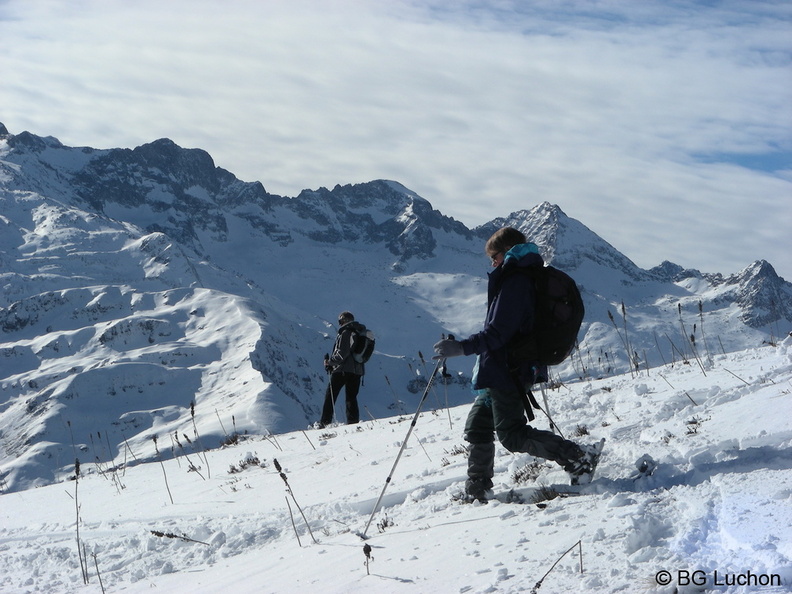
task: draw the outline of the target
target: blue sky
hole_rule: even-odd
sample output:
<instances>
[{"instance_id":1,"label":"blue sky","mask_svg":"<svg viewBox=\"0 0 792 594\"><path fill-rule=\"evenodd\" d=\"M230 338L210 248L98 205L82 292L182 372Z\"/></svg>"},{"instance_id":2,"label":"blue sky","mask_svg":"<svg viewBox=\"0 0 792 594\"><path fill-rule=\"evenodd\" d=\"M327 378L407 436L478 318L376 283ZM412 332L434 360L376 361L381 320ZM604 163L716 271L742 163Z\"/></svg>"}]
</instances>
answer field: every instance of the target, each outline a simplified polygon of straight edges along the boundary
<instances>
[{"instance_id":1,"label":"blue sky","mask_svg":"<svg viewBox=\"0 0 792 594\"><path fill-rule=\"evenodd\" d=\"M735 273L757 259L768 259L785 279L792 280L792 7L790 2L463 1L283 0L220 2L177 0L6 0L0 2L1 68L0 119L13 134L27 130L76 146L132 147L164 137L208 151L219 165L247 181L260 180L270 192L293 197L301 190L384 178L398 181L428 199L437 209L471 227L548 200L595 231L639 265L648 269L666 259L707 272Z\"/></svg>"}]
</instances>

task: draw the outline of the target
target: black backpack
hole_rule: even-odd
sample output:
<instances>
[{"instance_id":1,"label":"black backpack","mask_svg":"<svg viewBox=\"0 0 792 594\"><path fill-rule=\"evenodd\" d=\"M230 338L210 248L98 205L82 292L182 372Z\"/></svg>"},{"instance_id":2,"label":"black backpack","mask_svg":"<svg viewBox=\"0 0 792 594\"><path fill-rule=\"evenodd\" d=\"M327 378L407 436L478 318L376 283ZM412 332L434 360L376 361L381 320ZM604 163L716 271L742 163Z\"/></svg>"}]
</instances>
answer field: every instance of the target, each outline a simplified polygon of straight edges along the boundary
<instances>
[{"instance_id":1,"label":"black backpack","mask_svg":"<svg viewBox=\"0 0 792 594\"><path fill-rule=\"evenodd\" d=\"M375 347L375 334L360 323L352 325L353 337L351 351L353 359L359 363L366 363L372 355Z\"/></svg>"},{"instance_id":2,"label":"black backpack","mask_svg":"<svg viewBox=\"0 0 792 594\"><path fill-rule=\"evenodd\" d=\"M585 310L579 290L574 280L564 272L552 266L531 266L527 267L516 267L506 275L518 273L527 274L533 278L536 298L534 313L534 322L532 331L526 334L519 334L512 339L507 346L510 367L515 367L524 362L537 362L542 365L558 365L570 355L576 346L578 333L584 317Z\"/></svg>"}]
</instances>

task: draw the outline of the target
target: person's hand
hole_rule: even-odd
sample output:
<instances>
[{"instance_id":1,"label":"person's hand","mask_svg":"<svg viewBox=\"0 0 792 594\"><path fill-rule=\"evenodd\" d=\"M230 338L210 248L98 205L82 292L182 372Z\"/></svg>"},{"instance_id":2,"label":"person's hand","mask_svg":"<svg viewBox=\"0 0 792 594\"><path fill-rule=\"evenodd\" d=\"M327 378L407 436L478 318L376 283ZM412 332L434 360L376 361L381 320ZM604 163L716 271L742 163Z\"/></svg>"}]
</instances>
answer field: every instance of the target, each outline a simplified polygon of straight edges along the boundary
<instances>
[{"instance_id":1,"label":"person's hand","mask_svg":"<svg viewBox=\"0 0 792 594\"><path fill-rule=\"evenodd\" d=\"M438 354L432 358L435 359L439 359L455 357L464 355L463 347L460 342L453 339L444 339L434 344L434 351Z\"/></svg>"}]
</instances>

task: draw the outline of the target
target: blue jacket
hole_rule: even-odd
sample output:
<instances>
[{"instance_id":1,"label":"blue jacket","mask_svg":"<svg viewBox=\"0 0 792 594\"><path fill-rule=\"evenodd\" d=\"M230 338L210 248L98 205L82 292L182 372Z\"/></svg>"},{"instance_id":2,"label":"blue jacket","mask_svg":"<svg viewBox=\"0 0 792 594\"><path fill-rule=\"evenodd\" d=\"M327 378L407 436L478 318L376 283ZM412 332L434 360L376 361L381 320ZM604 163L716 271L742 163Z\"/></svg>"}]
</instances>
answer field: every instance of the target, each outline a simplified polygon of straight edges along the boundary
<instances>
[{"instance_id":1,"label":"blue jacket","mask_svg":"<svg viewBox=\"0 0 792 594\"><path fill-rule=\"evenodd\" d=\"M507 363L507 343L518 333L527 333L533 328L535 298L532 278L525 274L508 274L514 267L543 266L544 262L535 243L525 243L513 247L506 255L503 263L489 274L488 289L488 307L483 330L461 341L465 355L479 354L478 366L473 385L475 389L492 388L510 390L515 389L515 379L510 372ZM535 380L535 367L527 362L518 371L517 381L529 385Z\"/></svg>"}]
</instances>

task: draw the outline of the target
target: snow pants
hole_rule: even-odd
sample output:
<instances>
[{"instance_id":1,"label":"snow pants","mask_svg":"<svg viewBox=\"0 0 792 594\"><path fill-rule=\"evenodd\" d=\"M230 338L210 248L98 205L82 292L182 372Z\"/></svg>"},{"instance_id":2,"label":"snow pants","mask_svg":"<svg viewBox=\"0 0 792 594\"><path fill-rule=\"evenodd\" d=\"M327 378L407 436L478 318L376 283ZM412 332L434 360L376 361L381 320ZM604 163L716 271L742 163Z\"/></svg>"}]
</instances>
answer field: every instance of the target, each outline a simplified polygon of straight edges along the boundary
<instances>
[{"instance_id":1,"label":"snow pants","mask_svg":"<svg viewBox=\"0 0 792 594\"><path fill-rule=\"evenodd\" d=\"M527 424L525 415L524 396L516 388L512 390L487 389L477 396L467 418L464 437L469 444L468 469L469 481L474 480L482 481L491 488L491 480L494 475L494 459L495 455L494 434L506 449L512 452L524 452L536 457L553 461L567 469L584 454L582 450L575 442L565 439L549 431L536 429Z\"/></svg>"},{"instance_id":2,"label":"snow pants","mask_svg":"<svg viewBox=\"0 0 792 594\"><path fill-rule=\"evenodd\" d=\"M346 420L348 424L355 424L359 422L359 409L357 399L361 381L361 376L357 374L349 372L335 372L330 375L330 379L326 391L322 415L319 423L323 426L329 425L333 421L335 403L339 395L342 388L345 390L346 404Z\"/></svg>"}]
</instances>

